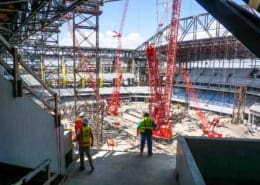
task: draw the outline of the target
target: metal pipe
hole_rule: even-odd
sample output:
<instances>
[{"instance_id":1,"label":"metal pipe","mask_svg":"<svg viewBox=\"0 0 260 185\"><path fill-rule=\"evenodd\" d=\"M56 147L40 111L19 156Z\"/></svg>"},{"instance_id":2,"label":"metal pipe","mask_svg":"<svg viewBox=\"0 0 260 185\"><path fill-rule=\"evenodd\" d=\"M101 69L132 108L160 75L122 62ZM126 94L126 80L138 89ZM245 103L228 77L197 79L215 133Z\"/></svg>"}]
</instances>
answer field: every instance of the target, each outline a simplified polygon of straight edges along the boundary
<instances>
[{"instance_id":1,"label":"metal pipe","mask_svg":"<svg viewBox=\"0 0 260 185\"><path fill-rule=\"evenodd\" d=\"M7 40L0 34L0 42L2 42L6 48L10 51L11 49L11 47Z\"/></svg>"},{"instance_id":2,"label":"metal pipe","mask_svg":"<svg viewBox=\"0 0 260 185\"><path fill-rule=\"evenodd\" d=\"M29 92L43 103L46 107L52 111L54 111L55 107L47 101L45 100L37 94L38 93L25 83L23 83L23 85Z\"/></svg>"},{"instance_id":3,"label":"metal pipe","mask_svg":"<svg viewBox=\"0 0 260 185\"><path fill-rule=\"evenodd\" d=\"M41 80L39 78L33 71L30 67L29 67L22 61L21 57L18 58L20 58L19 62L33 77L47 90L53 97L55 93L56 92L52 92L54 91L51 89Z\"/></svg>"},{"instance_id":4,"label":"metal pipe","mask_svg":"<svg viewBox=\"0 0 260 185\"><path fill-rule=\"evenodd\" d=\"M99 49L99 15L96 15L96 82L97 86L96 91L98 92L96 92L98 96L96 96L96 98L97 104L100 100L99 91L100 81L99 76L100 68L100 64Z\"/></svg>"},{"instance_id":5,"label":"metal pipe","mask_svg":"<svg viewBox=\"0 0 260 185\"><path fill-rule=\"evenodd\" d=\"M76 109L77 111L77 107L75 106L77 106L76 102L77 104L76 100L77 102L76 94L77 96L76 83L76 45L75 30L76 32L75 27L75 14L73 11L73 28L72 26L73 32L72 30L73 34L72 32L73 36L73 74L74 90L74 118L76 121L77 114Z\"/></svg>"},{"instance_id":6,"label":"metal pipe","mask_svg":"<svg viewBox=\"0 0 260 185\"><path fill-rule=\"evenodd\" d=\"M29 86L25 83L23 83L23 86L33 95L37 98L46 106L51 110L54 110L54 107L49 103L40 97L35 90L34 90ZM7 65L4 61L0 60L0 64L6 69L9 74L12 74L12 70L13 72L12 68L9 67L8 64ZM21 79L22 80L19 75L18 73L19 79Z\"/></svg>"},{"instance_id":7,"label":"metal pipe","mask_svg":"<svg viewBox=\"0 0 260 185\"><path fill-rule=\"evenodd\" d=\"M17 85L18 81L18 57L17 48L12 48L13 62L13 72L12 74L14 78L13 81L13 96L16 97L18 96L18 83Z\"/></svg>"},{"instance_id":8,"label":"metal pipe","mask_svg":"<svg viewBox=\"0 0 260 185\"><path fill-rule=\"evenodd\" d=\"M57 86L58 90L58 94L60 97L60 54L59 39L59 33L57 33L57 43L58 47L57 45L58 55L58 68L57 66L58 72L57 84L58 88Z\"/></svg>"}]
</instances>

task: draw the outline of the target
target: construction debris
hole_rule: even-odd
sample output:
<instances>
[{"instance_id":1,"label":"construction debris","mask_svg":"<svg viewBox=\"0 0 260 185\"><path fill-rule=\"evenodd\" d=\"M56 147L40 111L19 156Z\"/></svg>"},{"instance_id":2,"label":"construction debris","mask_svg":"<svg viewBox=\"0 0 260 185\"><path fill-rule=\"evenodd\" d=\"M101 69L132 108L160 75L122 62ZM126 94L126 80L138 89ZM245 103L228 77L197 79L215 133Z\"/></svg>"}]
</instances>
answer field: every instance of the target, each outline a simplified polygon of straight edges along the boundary
<instances>
[{"instance_id":1,"label":"construction debris","mask_svg":"<svg viewBox=\"0 0 260 185\"><path fill-rule=\"evenodd\" d=\"M204 110L206 116L209 121L209 126L208 130L203 130L199 118L197 118L196 110L190 108L187 112L185 105L178 104L172 106L171 113L171 117L173 124L172 130L174 137L170 140L166 140L154 139L154 143L153 145L155 153L176 153L176 142L175 138L179 135L190 136L217 137L232 138L260 138L260 131L255 127L248 125L239 124L239 125L231 123L232 117L227 115L222 115ZM121 106L119 111L123 112L122 115L114 116L108 115L104 115L103 128L95 124L90 125L95 129L95 134L102 135L102 142L95 143L95 147L106 150L125 151L139 151L140 138L136 136L136 125L140 120L144 111L147 110L147 104L140 102L129 102L129 103ZM66 124L65 128L74 130L74 123ZM95 128L99 127L99 129Z\"/></svg>"}]
</instances>

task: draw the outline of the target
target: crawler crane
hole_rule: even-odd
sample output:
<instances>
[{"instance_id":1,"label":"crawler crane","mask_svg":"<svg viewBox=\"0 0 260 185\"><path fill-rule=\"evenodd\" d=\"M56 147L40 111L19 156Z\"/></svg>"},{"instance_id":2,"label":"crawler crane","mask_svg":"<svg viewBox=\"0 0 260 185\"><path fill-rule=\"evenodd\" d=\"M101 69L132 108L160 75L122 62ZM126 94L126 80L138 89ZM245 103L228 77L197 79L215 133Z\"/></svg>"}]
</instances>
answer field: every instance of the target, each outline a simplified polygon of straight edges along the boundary
<instances>
[{"instance_id":1,"label":"crawler crane","mask_svg":"<svg viewBox=\"0 0 260 185\"><path fill-rule=\"evenodd\" d=\"M158 138L169 139L172 137L172 124L169 118L170 118L171 99L173 91L173 86L175 73L176 63L177 40L179 23L180 11L181 0L173 0L172 7L172 11L170 29L170 33L167 48L167 64L165 72L166 73L164 87L163 89L159 81L159 77L158 60L157 60L155 47L152 45L148 45L146 52L148 65L149 69L149 83L151 96L149 110L152 117L155 121L157 125L157 129L153 132L153 136Z\"/></svg>"}]
</instances>

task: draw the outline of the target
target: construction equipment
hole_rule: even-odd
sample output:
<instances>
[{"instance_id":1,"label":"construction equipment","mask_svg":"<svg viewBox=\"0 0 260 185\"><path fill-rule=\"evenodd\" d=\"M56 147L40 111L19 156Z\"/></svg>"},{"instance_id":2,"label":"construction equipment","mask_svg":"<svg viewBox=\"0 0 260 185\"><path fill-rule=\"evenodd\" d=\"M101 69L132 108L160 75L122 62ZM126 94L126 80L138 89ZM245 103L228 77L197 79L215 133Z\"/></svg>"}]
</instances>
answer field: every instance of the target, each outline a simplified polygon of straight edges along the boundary
<instances>
[{"instance_id":1,"label":"construction equipment","mask_svg":"<svg viewBox=\"0 0 260 185\"><path fill-rule=\"evenodd\" d=\"M150 67L149 72L149 83L151 92L151 101L149 109L152 117L155 121L157 125L157 129L153 132L153 136L158 138L169 139L172 137L172 124L169 118L170 118L171 99L173 90L173 85L175 73L176 61L177 41L179 21L181 0L173 0L172 7L171 23L170 28L170 32L167 50L167 65L165 71L166 76L163 90L162 92L161 86L159 82L159 72L158 65L154 65L158 63L155 48L151 45L148 46L146 51L147 57L148 67Z\"/></svg>"},{"instance_id":2,"label":"construction equipment","mask_svg":"<svg viewBox=\"0 0 260 185\"><path fill-rule=\"evenodd\" d=\"M186 91L191 98L193 102L195 105L194 107L196 111L196 113L199 119L202 124L202 127L203 133L209 137L221 138L223 134L215 131L216 126L217 128L219 123L219 119L220 118L216 117L211 121L208 121L204 113L201 109L194 89L190 80L187 70L183 68L181 64L179 64L179 66L180 72L185 83Z\"/></svg>"},{"instance_id":3,"label":"construction equipment","mask_svg":"<svg viewBox=\"0 0 260 185\"><path fill-rule=\"evenodd\" d=\"M109 98L107 102L107 113L114 116L118 114L118 107L120 106L121 102L120 93L120 89L122 80L121 61L121 38L124 24L127 10L128 6L129 0L125 0L124 8L122 17L119 30L118 32L115 32L115 37L117 38L117 42L116 57L115 66L116 76L112 93Z\"/></svg>"},{"instance_id":4,"label":"construction equipment","mask_svg":"<svg viewBox=\"0 0 260 185\"><path fill-rule=\"evenodd\" d=\"M189 76L187 72L188 71L184 69L181 64L179 66L180 72L185 83L186 92L188 93L189 97L191 97L192 101L194 102L195 106L196 113L201 123L202 123L203 129L207 129L208 127L208 121L205 115L200 108L196 94L191 82Z\"/></svg>"},{"instance_id":5,"label":"construction equipment","mask_svg":"<svg viewBox=\"0 0 260 185\"><path fill-rule=\"evenodd\" d=\"M159 117L164 115L162 113L158 113L158 111L163 111L163 109L160 109L162 101L161 102L162 90L160 78L160 75L158 67L158 59L157 59L155 46L153 44L149 44L146 50L148 68L149 80L150 99L149 100L149 112L152 118L157 122L163 118Z\"/></svg>"}]
</instances>

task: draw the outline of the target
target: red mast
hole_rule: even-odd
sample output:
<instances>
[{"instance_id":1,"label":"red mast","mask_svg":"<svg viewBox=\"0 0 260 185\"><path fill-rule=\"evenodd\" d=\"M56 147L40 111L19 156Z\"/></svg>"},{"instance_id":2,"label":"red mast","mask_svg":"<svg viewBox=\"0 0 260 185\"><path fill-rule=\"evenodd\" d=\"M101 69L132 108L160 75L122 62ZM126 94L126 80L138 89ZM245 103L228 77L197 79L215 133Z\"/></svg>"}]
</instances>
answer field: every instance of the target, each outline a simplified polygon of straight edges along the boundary
<instances>
[{"instance_id":1,"label":"red mast","mask_svg":"<svg viewBox=\"0 0 260 185\"><path fill-rule=\"evenodd\" d=\"M109 98L107 104L107 110L108 114L113 115L117 115L118 113L118 107L119 107L121 103L120 90L122 80L121 61L121 53L122 55L121 48L121 38L124 24L129 0L125 0L124 8L122 17L120 25L119 32L114 32L117 34L113 37L117 37L117 46L116 53L115 70L117 74L116 75L115 82L112 93Z\"/></svg>"},{"instance_id":2,"label":"red mast","mask_svg":"<svg viewBox=\"0 0 260 185\"><path fill-rule=\"evenodd\" d=\"M151 91L151 99L150 106L149 110L152 110L151 114L153 118L157 124L157 128L153 135L160 138L169 139L172 137L172 125L169 119L170 115L171 101L173 91L174 75L175 77L177 42L180 11L181 0L173 0L172 10L169 39L167 47L167 64L165 72L166 75L163 92L161 89L161 83L155 83L156 79L158 79L158 65L155 48L154 49L150 48L153 46L149 45L147 48L147 58L149 70L149 75L156 75L154 76L149 76L150 87ZM149 64L154 61L154 65Z\"/></svg>"}]
</instances>

